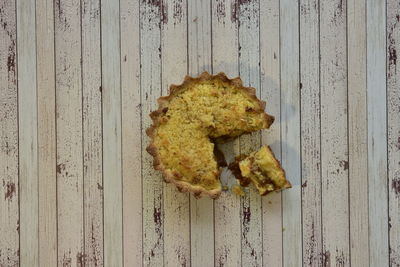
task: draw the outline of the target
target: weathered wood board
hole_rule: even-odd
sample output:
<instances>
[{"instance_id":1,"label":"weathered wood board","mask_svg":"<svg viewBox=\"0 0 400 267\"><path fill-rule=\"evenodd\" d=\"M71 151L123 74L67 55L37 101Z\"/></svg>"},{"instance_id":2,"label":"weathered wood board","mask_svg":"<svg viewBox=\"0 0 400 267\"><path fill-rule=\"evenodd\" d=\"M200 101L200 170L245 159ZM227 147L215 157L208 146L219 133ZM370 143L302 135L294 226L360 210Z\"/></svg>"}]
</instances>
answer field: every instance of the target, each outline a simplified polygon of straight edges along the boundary
<instances>
[{"instance_id":1,"label":"weathered wood board","mask_svg":"<svg viewBox=\"0 0 400 267\"><path fill-rule=\"evenodd\" d=\"M397 66L397 55L400 50L400 0L299 0L72 0L0 1L0 266L226 266L400 266L400 70ZM283 192L261 197L251 187L244 198L224 191L218 200L198 199L163 182L160 173L153 169L151 156L145 151L149 141L145 131L151 123L149 113L157 107L157 97L168 94L170 85L180 83L186 75L197 75L204 71L212 73L224 72L230 77L241 76L245 85L255 87L257 96L267 102L266 111L276 117L270 129L242 137L220 147L229 163L235 155L253 150L264 144L270 145L281 162L293 187ZM224 184L236 183L231 173L224 169L221 178Z\"/></svg>"}]
</instances>

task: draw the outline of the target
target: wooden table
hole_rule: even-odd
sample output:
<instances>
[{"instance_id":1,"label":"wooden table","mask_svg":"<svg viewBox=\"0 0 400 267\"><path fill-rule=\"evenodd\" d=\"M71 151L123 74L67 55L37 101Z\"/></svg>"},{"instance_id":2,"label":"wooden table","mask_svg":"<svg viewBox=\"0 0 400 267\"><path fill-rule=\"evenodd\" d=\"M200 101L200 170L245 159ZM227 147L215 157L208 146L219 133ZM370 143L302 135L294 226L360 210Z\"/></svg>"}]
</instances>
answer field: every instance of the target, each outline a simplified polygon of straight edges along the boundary
<instances>
[{"instance_id":1,"label":"wooden table","mask_svg":"<svg viewBox=\"0 0 400 267\"><path fill-rule=\"evenodd\" d=\"M0 5L0 266L147 266L289 266L400 266L400 70L397 66L397 54L400 49L400 0L299 0L173 0L80 0L1 0ZM205 70L214 73L224 71L231 77L240 75L246 85L255 87L259 97L267 101L266 111L277 118L270 130L243 137L223 148L229 160L236 154L258 148L262 144L269 144L280 159L293 186L285 192L261 197L252 189L242 198L226 192L215 201L205 198L198 200L163 183L159 173L153 170L150 156L144 151L149 141L144 131L150 125L149 112L156 108L156 98L167 94L169 85L181 82L186 74L196 75ZM222 180L233 180L225 170Z\"/></svg>"}]
</instances>

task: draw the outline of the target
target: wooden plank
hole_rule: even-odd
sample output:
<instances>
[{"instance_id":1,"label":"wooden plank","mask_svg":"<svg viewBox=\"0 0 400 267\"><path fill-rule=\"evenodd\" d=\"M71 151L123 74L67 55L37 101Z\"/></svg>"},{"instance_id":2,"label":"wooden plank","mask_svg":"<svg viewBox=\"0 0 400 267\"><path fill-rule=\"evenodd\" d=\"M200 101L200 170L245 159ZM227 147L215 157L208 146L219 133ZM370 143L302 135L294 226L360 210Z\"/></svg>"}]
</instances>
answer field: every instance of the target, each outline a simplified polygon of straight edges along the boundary
<instances>
[{"instance_id":1,"label":"wooden plank","mask_svg":"<svg viewBox=\"0 0 400 267\"><path fill-rule=\"evenodd\" d=\"M239 74L245 85L256 88L256 93L259 98L260 94L259 41L259 0L252 0L250 1L238 1L239 17ZM249 187L246 195L242 198L241 207L241 223L242 227L241 232L242 237L241 244L242 265L249 266L262 266L262 224L261 201L261 197L254 187ZM261 142L261 136L259 131L248 135L244 135L239 138L241 154L248 154L259 149Z\"/></svg>"},{"instance_id":2,"label":"wooden plank","mask_svg":"<svg viewBox=\"0 0 400 267\"><path fill-rule=\"evenodd\" d=\"M124 266L142 266L142 187L141 150L141 106L140 83L140 44L139 21L139 1L131 0L120 0L121 32L121 66L122 122L122 162L123 184L123 244Z\"/></svg>"},{"instance_id":3,"label":"wooden plank","mask_svg":"<svg viewBox=\"0 0 400 267\"><path fill-rule=\"evenodd\" d=\"M367 128L367 112L366 99L367 95L366 88L366 23L366 2L362 0L349 0L347 7L347 31L348 89L348 126L349 154L349 192L350 230L350 262L352 266L369 266L369 261L368 217L368 175Z\"/></svg>"},{"instance_id":4,"label":"wooden plank","mask_svg":"<svg viewBox=\"0 0 400 267\"><path fill-rule=\"evenodd\" d=\"M104 266L122 266L123 262L122 235L122 154L121 140L122 136L121 129L121 90L120 67L120 13L119 0L101 2L101 60L102 64L103 134L103 156L104 216Z\"/></svg>"},{"instance_id":5,"label":"wooden plank","mask_svg":"<svg viewBox=\"0 0 400 267\"><path fill-rule=\"evenodd\" d=\"M83 231L83 179L82 118L82 97L81 62L80 0L68 1L55 1L55 44L56 66L56 99L57 155L57 192L58 234L58 264L66 266L77 266L81 265L84 247Z\"/></svg>"},{"instance_id":6,"label":"wooden plank","mask_svg":"<svg viewBox=\"0 0 400 267\"><path fill-rule=\"evenodd\" d=\"M16 6L15 1L1 1L0 4L0 183L1 187L0 204L0 244L0 266L17 266L20 264L19 255L19 215L18 164L18 104L16 58L17 49L16 46Z\"/></svg>"},{"instance_id":7,"label":"wooden plank","mask_svg":"<svg viewBox=\"0 0 400 267\"><path fill-rule=\"evenodd\" d=\"M301 218L302 211L301 202L301 197L300 134L300 99L299 76L299 17L298 2L293 0L282 0L280 3L280 37L281 87L281 162L286 174L292 185L291 189L287 190L282 193L283 220L283 258L284 266L302 266L302 240L301 229L302 231Z\"/></svg>"},{"instance_id":8,"label":"wooden plank","mask_svg":"<svg viewBox=\"0 0 400 267\"><path fill-rule=\"evenodd\" d=\"M320 3L320 51L321 59L320 63L321 99L321 152L322 188L322 214L323 236L323 258L324 264L348 266L349 262L349 238L348 183L348 150L347 97L346 34L346 3L340 0L334 1L324 1Z\"/></svg>"},{"instance_id":9,"label":"wooden plank","mask_svg":"<svg viewBox=\"0 0 400 267\"><path fill-rule=\"evenodd\" d=\"M230 77L234 77L238 76L238 7L235 0L220 0L213 1L211 6L212 14L212 67L214 74L223 71ZM239 233L241 233L240 206L240 198L230 192L222 192L221 196L214 202L214 228L215 248L214 265L219 267L226 266L241 266L241 237ZM235 155L239 155L239 141L234 141L233 143L221 145L221 150L224 154L227 162L232 162ZM231 173L225 170L221 175L221 180L223 184L231 183L235 180Z\"/></svg>"},{"instance_id":10,"label":"wooden plank","mask_svg":"<svg viewBox=\"0 0 400 267\"><path fill-rule=\"evenodd\" d=\"M188 70L189 74L193 76L198 75L204 71L211 72L212 59L211 34L212 23L211 18L211 2L206 0L188 0L188 48Z\"/></svg>"},{"instance_id":11,"label":"wooden plank","mask_svg":"<svg viewBox=\"0 0 400 267\"><path fill-rule=\"evenodd\" d=\"M387 91L388 102L387 105L388 126L388 151L389 201L389 262L390 266L400 266L400 127L399 123L400 119L400 69L397 64L397 54L400 49L400 0L388 0L387 5Z\"/></svg>"},{"instance_id":12,"label":"wooden plank","mask_svg":"<svg viewBox=\"0 0 400 267\"><path fill-rule=\"evenodd\" d=\"M57 196L56 163L56 112L55 99L56 95L55 86L55 70L54 39L54 5L52 0L36 0L36 41L37 79L38 139L38 172L39 186L38 190L39 198L39 266L57 266Z\"/></svg>"},{"instance_id":13,"label":"wooden plank","mask_svg":"<svg viewBox=\"0 0 400 267\"><path fill-rule=\"evenodd\" d=\"M151 125L149 113L157 108L157 100L161 94L161 33L160 29L162 5L161 1L148 1L142 0L140 3L140 33L141 55L141 90L142 116L142 153L143 221L143 262L144 266L163 266L164 262L164 233L163 229L164 219L163 192L163 181L159 172L154 170L152 157L147 153L146 148L149 144L149 140L146 136L145 130Z\"/></svg>"},{"instance_id":14,"label":"wooden plank","mask_svg":"<svg viewBox=\"0 0 400 267\"><path fill-rule=\"evenodd\" d=\"M319 55L319 1L315 0L304 0L300 2L300 83L301 115L301 129L302 187L302 205L303 209L302 213L303 249L303 265L308 266L322 266L322 238L321 215L321 145L320 133L321 129L320 120L320 85L319 72L320 68Z\"/></svg>"},{"instance_id":15,"label":"wooden plank","mask_svg":"<svg viewBox=\"0 0 400 267\"><path fill-rule=\"evenodd\" d=\"M280 100L280 68L279 27L279 1L270 0L268 1L260 1L260 66L261 74L260 79L261 99L267 102L266 108L266 112L274 116L275 120L270 129L262 132L261 137L262 144L270 145L276 157L281 159L281 147L280 143L281 139ZM280 192L275 194L270 194L262 198L262 219L263 223L262 227L263 239L263 266L272 266L281 267L283 264L282 251L282 195Z\"/></svg>"},{"instance_id":16,"label":"wooden plank","mask_svg":"<svg viewBox=\"0 0 400 267\"><path fill-rule=\"evenodd\" d=\"M205 71L212 72L211 66L212 62L211 53L211 1L207 0L189 0L188 5L188 69L189 75L196 76ZM191 258L191 266L214 266L214 201L207 197L197 199L191 195L190 198L190 237L191 244L190 248Z\"/></svg>"},{"instance_id":17,"label":"wooden plank","mask_svg":"<svg viewBox=\"0 0 400 267\"><path fill-rule=\"evenodd\" d=\"M369 228L370 266L388 266L389 262L388 233L388 209L387 164L387 124L386 101L386 0L373 1L369 0L367 2L367 62L367 86L368 152L369 222Z\"/></svg>"},{"instance_id":18,"label":"wooden plank","mask_svg":"<svg viewBox=\"0 0 400 267\"><path fill-rule=\"evenodd\" d=\"M187 1L177 0L165 1L162 5L161 38L162 84L162 95L169 95L169 86L172 84L180 84L183 78L187 73ZM189 209L190 205L189 201L190 197L188 193L182 193L177 190L175 185L164 183L164 190L163 199L165 207L164 212L164 266L186 266L190 264L190 213Z\"/></svg>"},{"instance_id":19,"label":"wooden plank","mask_svg":"<svg viewBox=\"0 0 400 267\"><path fill-rule=\"evenodd\" d=\"M101 57L100 34L100 1L94 1L84 0L81 2L82 38L82 98L83 111L83 162L84 170L83 174L84 182L84 260L85 266L103 266L103 193L102 160L102 98L101 75Z\"/></svg>"},{"instance_id":20,"label":"wooden plank","mask_svg":"<svg viewBox=\"0 0 400 267\"><path fill-rule=\"evenodd\" d=\"M37 113L37 94L36 71L36 38L35 3L31 2L17 1L17 43L18 85L18 121L19 137L18 141L19 147L19 204L20 214L19 219L20 241L20 264L23 266L38 266L38 178L38 172Z\"/></svg>"}]
</instances>

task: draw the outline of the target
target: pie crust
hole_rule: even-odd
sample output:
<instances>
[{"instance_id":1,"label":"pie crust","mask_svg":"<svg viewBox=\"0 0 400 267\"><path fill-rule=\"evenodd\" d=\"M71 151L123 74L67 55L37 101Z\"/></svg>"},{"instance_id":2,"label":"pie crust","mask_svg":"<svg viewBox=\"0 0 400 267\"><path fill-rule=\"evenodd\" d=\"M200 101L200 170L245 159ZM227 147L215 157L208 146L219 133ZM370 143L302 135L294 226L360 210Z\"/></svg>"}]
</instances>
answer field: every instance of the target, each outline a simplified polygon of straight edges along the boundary
<instances>
[{"instance_id":1,"label":"pie crust","mask_svg":"<svg viewBox=\"0 0 400 267\"><path fill-rule=\"evenodd\" d=\"M215 143L227 141L243 134L269 128L275 118L265 113L265 102L260 100L256 97L254 88L244 86L240 78L229 79L223 72L213 75L205 72L195 78L186 76L182 85L170 85L170 95L158 98L158 109L150 114L153 124L145 131L151 140L147 150L154 158L153 165L155 169L161 171L166 182L175 184L180 192L192 192L196 197L207 196L214 198L218 197L221 192L222 188L219 178L223 161L219 155L222 153L215 152Z\"/></svg>"}]
</instances>

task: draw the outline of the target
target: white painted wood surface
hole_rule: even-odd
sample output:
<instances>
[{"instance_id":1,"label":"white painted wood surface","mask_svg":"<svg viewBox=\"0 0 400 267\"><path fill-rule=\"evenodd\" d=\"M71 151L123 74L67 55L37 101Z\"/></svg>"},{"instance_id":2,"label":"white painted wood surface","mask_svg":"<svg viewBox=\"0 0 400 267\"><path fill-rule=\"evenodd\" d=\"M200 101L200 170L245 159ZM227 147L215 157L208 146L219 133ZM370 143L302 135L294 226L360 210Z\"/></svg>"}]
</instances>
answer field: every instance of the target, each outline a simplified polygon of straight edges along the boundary
<instances>
[{"instance_id":1,"label":"white painted wood surface","mask_svg":"<svg viewBox=\"0 0 400 267\"><path fill-rule=\"evenodd\" d=\"M149 140L146 135L145 131L151 124L151 120L148 114L157 108L157 100L161 95L161 32L160 28L161 24L161 18L164 18L161 2L144 1L140 1L140 44L141 66L141 105L142 117L141 124L142 136L141 151L142 165L142 205L143 213L142 217L143 225L143 240L142 244L143 250L143 266L164 266L164 226L163 184L161 174L154 170L152 157L147 153L146 148L149 144Z\"/></svg>"},{"instance_id":2,"label":"white painted wood surface","mask_svg":"<svg viewBox=\"0 0 400 267\"><path fill-rule=\"evenodd\" d=\"M19 196L19 165L18 126L18 100L17 77L17 35L16 1L2 1L0 4L0 18L1 23L0 28L0 184L1 188L0 203L0 265L9 266L15 266L19 264Z\"/></svg>"},{"instance_id":3,"label":"white painted wood surface","mask_svg":"<svg viewBox=\"0 0 400 267\"><path fill-rule=\"evenodd\" d=\"M260 61L260 85L261 99L267 102L266 112L274 115L275 121L268 131L263 131L261 137L262 145L270 145L276 156L280 161L281 158L281 147L280 143L281 137L281 121L280 114L281 110L280 99L281 94L280 85L280 51L279 12L279 1L260 1ZM270 194L262 198L262 215L263 261L263 266L272 266L281 267L283 263L282 230L282 194L280 193Z\"/></svg>"},{"instance_id":4,"label":"white painted wood surface","mask_svg":"<svg viewBox=\"0 0 400 267\"><path fill-rule=\"evenodd\" d=\"M301 144L300 135L300 91L299 50L299 20L298 5L297 1L291 0L280 0L280 7L280 77L281 95L280 99L281 107L281 162L286 174L292 185L292 189L282 192L282 215L283 225L282 229L283 233L283 266L301 266L302 262L302 231L301 216L302 212L301 199L301 152L300 148Z\"/></svg>"},{"instance_id":5,"label":"white painted wood surface","mask_svg":"<svg viewBox=\"0 0 400 267\"><path fill-rule=\"evenodd\" d=\"M56 149L57 159L57 203L57 229L58 265L79 266L82 260L84 246L83 173L83 135L82 126L83 122L82 111L82 76L81 53L81 10L80 1L75 0L70 2L56 1L54 10L55 34L55 44L56 110L56 135L57 145Z\"/></svg>"},{"instance_id":6,"label":"white painted wood surface","mask_svg":"<svg viewBox=\"0 0 400 267\"><path fill-rule=\"evenodd\" d=\"M81 19L82 27L81 31L82 45L82 87L83 151L84 207L84 263L88 266L103 266L103 240L103 200L103 156L102 151L103 147L102 114L102 76L100 36L100 1L81 1Z\"/></svg>"},{"instance_id":7,"label":"white painted wood surface","mask_svg":"<svg viewBox=\"0 0 400 267\"><path fill-rule=\"evenodd\" d=\"M55 70L54 37L54 5L52 0L38 0L36 3L36 34L37 88L38 118L38 184L39 206L39 266L57 266L57 197L56 162L56 111Z\"/></svg>"},{"instance_id":8,"label":"white painted wood surface","mask_svg":"<svg viewBox=\"0 0 400 267\"><path fill-rule=\"evenodd\" d=\"M400 266L400 122L400 87L397 54L400 48L400 0L361 1L294 0L163 0L157 1L137 0L26 1L0 1L0 266L320 266ZM181 82L186 74L196 75L205 70L215 73L223 71L230 77L241 76L246 86L256 86L257 95L268 102L266 111L277 118L271 129L220 146L229 162L238 154L268 143L282 163L294 188L261 198L253 189L244 199L224 191L218 200L194 198L163 182L161 176L152 166L152 159L145 150L149 140L144 132L151 122L148 114L157 107L157 97L167 94L169 85ZM236 183L230 172L225 170L221 178L224 183Z\"/></svg>"},{"instance_id":9,"label":"white painted wood surface","mask_svg":"<svg viewBox=\"0 0 400 267\"><path fill-rule=\"evenodd\" d=\"M301 143L302 177L301 181L302 201L303 260L303 266L320 266L323 264L322 259L322 238L321 181L321 122L320 79L319 75L320 71L320 62L319 53L315 53L320 50L319 5L319 1L313 0L305 0L300 2L300 77L301 121Z\"/></svg>"},{"instance_id":10,"label":"white painted wood surface","mask_svg":"<svg viewBox=\"0 0 400 267\"><path fill-rule=\"evenodd\" d=\"M350 261L349 236L348 182L349 178L348 173L348 105L347 71L346 30L346 2L339 1L324 1L320 3L320 58L321 122L321 140L322 220L323 261L338 266L348 266Z\"/></svg>"},{"instance_id":11,"label":"white painted wood surface","mask_svg":"<svg viewBox=\"0 0 400 267\"><path fill-rule=\"evenodd\" d=\"M350 0L347 5L347 37L348 95L348 125L349 159L348 163L349 173L349 186L350 254L350 264L353 266L369 266L369 237L368 233L369 229L368 216L368 157L367 134L367 121L366 60L366 2L362 0Z\"/></svg>"},{"instance_id":12,"label":"white painted wood surface","mask_svg":"<svg viewBox=\"0 0 400 267\"><path fill-rule=\"evenodd\" d=\"M367 35L366 43L367 51L367 105L368 145L368 183L369 189L368 193L369 219L369 252L370 266L387 266L389 263L388 223L388 202L387 149L387 122L386 63L386 0L373 1L367 0L367 9L366 19Z\"/></svg>"},{"instance_id":13,"label":"white painted wood surface","mask_svg":"<svg viewBox=\"0 0 400 267\"><path fill-rule=\"evenodd\" d=\"M120 51L121 46L120 39L120 11L119 0L112 1L101 1L101 53L102 81L101 85L102 91L102 105L103 149L103 174L104 210L103 214L104 218L104 266L120 266L123 264L122 218L122 177L121 116L121 96L120 61L121 56Z\"/></svg>"},{"instance_id":14,"label":"white painted wood surface","mask_svg":"<svg viewBox=\"0 0 400 267\"><path fill-rule=\"evenodd\" d=\"M141 128L141 99L140 76L140 53L139 6L139 1L133 0L120 0L121 32L121 76L122 134L122 164L123 186L123 248L124 266L142 266L142 220L137 218L142 218L142 188L141 139L142 135Z\"/></svg>"},{"instance_id":15,"label":"white painted wood surface","mask_svg":"<svg viewBox=\"0 0 400 267\"><path fill-rule=\"evenodd\" d=\"M19 227L20 239L25 241L20 243L20 264L24 266L38 266L38 213L38 171L37 114L38 105L37 100L36 59L36 32L35 3L26 1L17 1L17 49L18 79L18 121L19 137L18 141L19 147L19 211L20 209Z\"/></svg>"}]
</instances>

